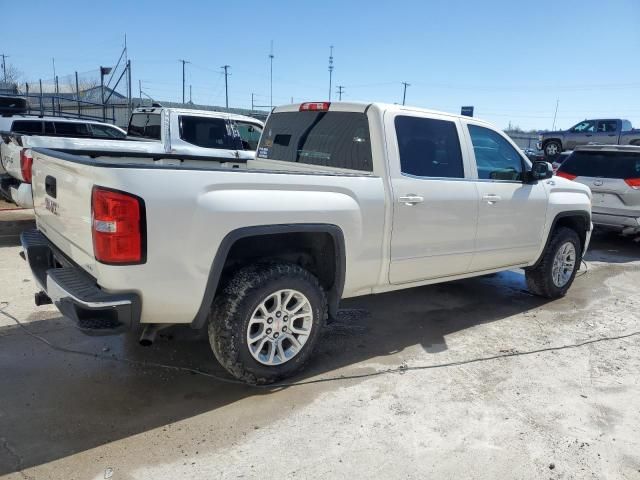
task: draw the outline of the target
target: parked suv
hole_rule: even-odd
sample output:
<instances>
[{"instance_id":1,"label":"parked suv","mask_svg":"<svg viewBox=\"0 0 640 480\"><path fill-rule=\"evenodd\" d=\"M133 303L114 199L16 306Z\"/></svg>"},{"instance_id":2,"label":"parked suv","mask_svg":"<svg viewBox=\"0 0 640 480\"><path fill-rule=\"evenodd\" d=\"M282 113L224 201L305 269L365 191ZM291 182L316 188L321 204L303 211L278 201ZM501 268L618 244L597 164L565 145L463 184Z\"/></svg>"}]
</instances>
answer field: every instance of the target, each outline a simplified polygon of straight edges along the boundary
<instances>
[{"instance_id":1,"label":"parked suv","mask_svg":"<svg viewBox=\"0 0 640 480\"><path fill-rule=\"evenodd\" d=\"M616 229L629 234L634 234L640 232L640 146L588 146L577 148L563 163L558 170L557 175L589 186L592 191L592 218L595 225Z\"/></svg>"}]
</instances>

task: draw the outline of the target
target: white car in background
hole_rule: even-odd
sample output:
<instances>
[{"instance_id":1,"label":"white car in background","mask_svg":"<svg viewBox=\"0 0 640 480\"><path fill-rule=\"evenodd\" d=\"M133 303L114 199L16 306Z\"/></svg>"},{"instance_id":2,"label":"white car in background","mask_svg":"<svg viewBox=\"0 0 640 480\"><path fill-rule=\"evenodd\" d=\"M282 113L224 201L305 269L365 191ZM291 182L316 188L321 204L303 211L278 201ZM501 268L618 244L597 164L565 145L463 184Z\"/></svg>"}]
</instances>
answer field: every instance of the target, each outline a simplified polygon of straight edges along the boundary
<instances>
[{"instance_id":1,"label":"white car in background","mask_svg":"<svg viewBox=\"0 0 640 480\"><path fill-rule=\"evenodd\" d=\"M2 168L0 179L0 193L18 205L27 208L33 207L31 187L32 147L49 148L93 156L110 152L151 155L166 162L178 162L190 157L205 162L210 160L243 163L255 157L255 151L264 124L255 118L220 112L158 107L149 107L133 110L127 132L115 126L97 122L57 117L14 116L0 119L0 132L3 141L0 147L0 164ZM177 155L181 160L170 158Z\"/></svg>"}]
</instances>

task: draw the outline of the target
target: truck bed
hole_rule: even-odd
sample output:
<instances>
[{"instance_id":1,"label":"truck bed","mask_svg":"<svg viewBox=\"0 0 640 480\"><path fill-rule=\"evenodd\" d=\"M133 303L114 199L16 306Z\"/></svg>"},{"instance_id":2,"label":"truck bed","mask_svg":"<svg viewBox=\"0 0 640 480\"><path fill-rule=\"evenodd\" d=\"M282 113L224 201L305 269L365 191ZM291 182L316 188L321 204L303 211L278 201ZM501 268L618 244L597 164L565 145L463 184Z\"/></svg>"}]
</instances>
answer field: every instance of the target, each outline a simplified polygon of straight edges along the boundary
<instances>
[{"instance_id":1,"label":"truck bed","mask_svg":"<svg viewBox=\"0 0 640 480\"><path fill-rule=\"evenodd\" d=\"M80 155L54 150L35 148L34 152L33 195L37 227L66 257L96 280L99 287L109 293L134 293L142 299L141 323L190 323L196 318L216 253L227 234L248 225L307 224L333 224L343 231L346 244L348 272L343 297L370 288L378 281L383 254L382 250L385 215L385 192L382 178L369 174L359 174L315 167L314 171L295 165L282 165L276 161L260 161L234 162L227 159L199 159L176 155L135 155L113 152L106 155ZM92 237L92 191L95 186L134 194L144 201L146 257L144 264L124 266L100 264L95 258ZM174 299L169 305L163 299Z\"/></svg>"}]
</instances>

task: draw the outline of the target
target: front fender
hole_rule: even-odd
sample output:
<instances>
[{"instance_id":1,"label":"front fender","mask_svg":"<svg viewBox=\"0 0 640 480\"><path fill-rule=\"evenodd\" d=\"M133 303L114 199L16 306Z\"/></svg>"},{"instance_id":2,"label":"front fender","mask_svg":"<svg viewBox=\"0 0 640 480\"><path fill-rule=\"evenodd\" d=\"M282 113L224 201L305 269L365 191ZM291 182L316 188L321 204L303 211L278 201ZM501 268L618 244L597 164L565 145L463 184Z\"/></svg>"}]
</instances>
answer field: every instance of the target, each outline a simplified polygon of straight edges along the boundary
<instances>
[{"instance_id":1,"label":"front fender","mask_svg":"<svg viewBox=\"0 0 640 480\"><path fill-rule=\"evenodd\" d=\"M574 217L580 219L584 225L585 231L584 239L585 243L585 251L588 244L592 227L591 220L591 191L587 186L559 177L555 177L544 182L548 192L549 203L543 237L544 241L538 251L534 261L530 266L536 265L544 252L554 229L560 220Z\"/></svg>"}]
</instances>

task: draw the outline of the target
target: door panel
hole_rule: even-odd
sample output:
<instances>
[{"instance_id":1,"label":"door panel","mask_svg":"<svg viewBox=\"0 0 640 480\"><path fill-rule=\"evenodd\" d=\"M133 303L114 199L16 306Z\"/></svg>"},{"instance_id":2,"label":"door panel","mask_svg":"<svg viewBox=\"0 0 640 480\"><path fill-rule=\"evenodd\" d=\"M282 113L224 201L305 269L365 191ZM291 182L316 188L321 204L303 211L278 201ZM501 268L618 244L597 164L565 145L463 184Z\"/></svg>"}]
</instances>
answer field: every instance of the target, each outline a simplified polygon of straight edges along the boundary
<instances>
[{"instance_id":1,"label":"door panel","mask_svg":"<svg viewBox=\"0 0 640 480\"><path fill-rule=\"evenodd\" d=\"M392 179L394 195L390 277L390 282L394 284L451 275L467 273L473 254L476 231L477 209L477 191L473 182L452 180L405 178ZM408 204L400 199L408 194L423 197L420 203Z\"/></svg>"},{"instance_id":2,"label":"door panel","mask_svg":"<svg viewBox=\"0 0 640 480\"><path fill-rule=\"evenodd\" d=\"M618 121L614 120L602 120L597 122L597 126L596 131L593 136L591 140L592 142L596 142L600 144L605 144L616 145L618 142L619 134Z\"/></svg>"},{"instance_id":3,"label":"door panel","mask_svg":"<svg viewBox=\"0 0 640 480\"><path fill-rule=\"evenodd\" d=\"M500 268L530 262L537 253L546 219L547 199L547 192L542 182L531 184L523 183L527 162L509 139L505 135L485 126L469 124L468 131L472 143L477 173L476 184L479 204L475 254L470 266L470 271L480 271Z\"/></svg>"},{"instance_id":4,"label":"door panel","mask_svg":"<svg viewBox=\"0 0 640 480\"><path fill-rule=\"evenodd\" d=\"M532 185L518 183L490 182L477 182L478 194L480 200L476 252L470 267L470 271L479 271L528 262L536 255L540 244L546 216L547 195L542 182Z\"/></svg>"},{"instance_id":5,"label":"door panel","mask_svg":"<svg viewBox=\"0 0 640 480\"><path fill-rule=\"evenodd\" d=\"M478 196L475 182L468 178L470 167L467 145L462 139L462 126L458 119L447 115L406 112L399 114L387 112L384 119L387 138L393 214L390 253L389 282L396 284L467 273L474 251L478 208Z\"/></svg>"}]
</instances>

